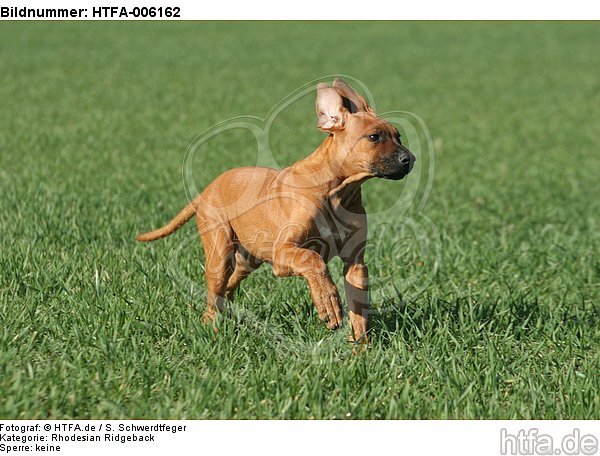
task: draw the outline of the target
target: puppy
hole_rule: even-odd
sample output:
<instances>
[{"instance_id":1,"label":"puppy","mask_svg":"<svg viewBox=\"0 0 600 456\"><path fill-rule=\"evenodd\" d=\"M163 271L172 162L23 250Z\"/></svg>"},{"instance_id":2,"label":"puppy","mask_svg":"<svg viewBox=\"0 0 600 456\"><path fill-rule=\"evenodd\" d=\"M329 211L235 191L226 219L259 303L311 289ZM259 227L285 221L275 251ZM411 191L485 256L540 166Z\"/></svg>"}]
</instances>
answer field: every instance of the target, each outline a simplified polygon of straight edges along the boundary
<instances>
[{"instance_id":1,"label":"puppy","mask_svg":"<svg viewBox=\"0 0 600 456\"><path fill-rule=\"evenodd\" d=\"M282 170L263 167L246 167L229 170L215 179L166 226L136 237L137 241L148 242L170 235L195 215L206 256L207 306L204 319L212 322L217 311L223 311L225 299L233 300L234 292L242 280L264 262L271 264L275 277L300 276L306 280L319 317L332 329L341 327L343 319L339 293L329 274L327 263L337 255L344 262L344 280L353 338L357 341L365 340L369 325L368 270L364 262L364 252L367 235L367 219L361 196L361 184L370 178L401 179L410 172L415 161L414 155L402 145L397 128L379 118L360 95L341 79L336 79L331 87L323 83L317 86L317 127L329 134L319 147L309 156Z\"/></svg>"}]
</instances>

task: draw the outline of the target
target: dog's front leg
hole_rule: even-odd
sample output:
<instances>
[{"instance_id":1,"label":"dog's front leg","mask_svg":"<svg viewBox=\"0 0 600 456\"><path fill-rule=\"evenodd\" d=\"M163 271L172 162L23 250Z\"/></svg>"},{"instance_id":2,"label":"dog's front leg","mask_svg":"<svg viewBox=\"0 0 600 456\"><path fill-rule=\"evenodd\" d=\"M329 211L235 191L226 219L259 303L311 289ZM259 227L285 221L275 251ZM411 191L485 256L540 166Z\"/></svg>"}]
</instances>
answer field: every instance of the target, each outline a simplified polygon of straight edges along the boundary
<instances>
[{"instance_id":1,"label":"dog's front leg","mask_svg":"<svg viewBox=\"0 0 600 456\"><path fill-rule=\"evenodd\" d=\"M343 319L341 309L341 304L338 291L330 276L326 263L320 255L314 251L297 247L295 244L287 243L276 247L273 259L273 272L277 277L294 276L301 276L307 280L313 302L321 320L327 321L327 328L334 329L341 327Z\"/></svg>"},{"instance_id":2,"label":"dog's front leg","mask_svg":"<svg viewBox=\"0 0 600 456\"><path fill-rule=\"evenodd\" d=\"M354 341L366 342L366 334L368 330L369 320L369 304L368 281L368 268L360 258L358 261L347 261L344 265L344 280L347 302L348 302L349 316L353 333Z\"/></svg>"}]
</instances>

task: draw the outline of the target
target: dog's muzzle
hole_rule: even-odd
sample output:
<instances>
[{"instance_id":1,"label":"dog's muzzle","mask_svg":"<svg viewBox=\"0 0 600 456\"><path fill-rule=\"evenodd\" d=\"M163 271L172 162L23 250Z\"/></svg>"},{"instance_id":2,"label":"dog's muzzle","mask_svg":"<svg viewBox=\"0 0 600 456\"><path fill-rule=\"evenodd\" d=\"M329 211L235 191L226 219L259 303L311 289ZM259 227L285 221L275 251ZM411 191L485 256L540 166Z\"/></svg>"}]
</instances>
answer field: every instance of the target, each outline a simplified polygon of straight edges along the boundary
<instances>
[{"instance_id":1,"label":"dog's muzzle","mask_svg":"<svg viewBox=\"0 0 600 456\"><path fill-rule=\"evenodd\" d=\"M391 154L382 161L371 166L372 173L377 177L394 180L399 180L406 176L412 169L416 160L415 156L406 148L402 147L392 154Z\"/></svg>"}]
</instances>

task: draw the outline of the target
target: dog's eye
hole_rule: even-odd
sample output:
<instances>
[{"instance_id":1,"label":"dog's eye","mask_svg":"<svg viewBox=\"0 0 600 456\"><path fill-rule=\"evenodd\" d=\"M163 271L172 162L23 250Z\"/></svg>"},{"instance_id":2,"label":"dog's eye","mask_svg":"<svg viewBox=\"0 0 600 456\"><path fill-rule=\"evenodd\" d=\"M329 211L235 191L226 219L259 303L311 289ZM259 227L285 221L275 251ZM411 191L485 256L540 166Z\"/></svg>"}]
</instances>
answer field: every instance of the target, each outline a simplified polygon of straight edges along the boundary
<instances>
[{"instance_id":1,"label":"dog's eye","mask_svg":"<svg viewBox=\"0 0 600 456\"><path fill-rule=\"evenodd\" d=\"M380 135L375 133L376 134L370 134L368 137L368 139L372 142L379 142L380 140Z\"/></svg>"}]
</instances>

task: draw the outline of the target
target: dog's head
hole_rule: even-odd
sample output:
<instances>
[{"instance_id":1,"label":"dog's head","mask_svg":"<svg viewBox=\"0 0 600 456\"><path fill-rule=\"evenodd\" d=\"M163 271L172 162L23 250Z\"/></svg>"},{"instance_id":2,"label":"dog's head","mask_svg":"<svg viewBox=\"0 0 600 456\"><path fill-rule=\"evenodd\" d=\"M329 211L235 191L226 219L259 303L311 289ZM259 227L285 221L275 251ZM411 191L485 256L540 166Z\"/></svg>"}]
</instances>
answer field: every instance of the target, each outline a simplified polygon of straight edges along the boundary
<instances>
[{"instance_id":1,"label":"dog's head","mask_svg":"<svg viewBox=\"0 0 600 456\"><path fill-rule=\"evenodd\" d=\"M391 124L379 118L369 106L364 98L341 79L336 79L331 87L325 84L318 84L316 106L318 128L331 134L335 142L336 160L335 166L342 168L343 174L347 176L361 174L395 180L401 179L411 171L415 161L414 155L402 145L398 130Z\"/></svg>"}]
</instances>

